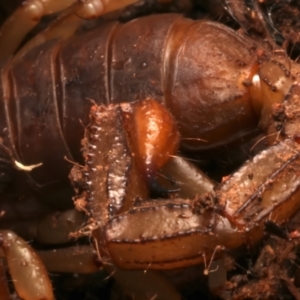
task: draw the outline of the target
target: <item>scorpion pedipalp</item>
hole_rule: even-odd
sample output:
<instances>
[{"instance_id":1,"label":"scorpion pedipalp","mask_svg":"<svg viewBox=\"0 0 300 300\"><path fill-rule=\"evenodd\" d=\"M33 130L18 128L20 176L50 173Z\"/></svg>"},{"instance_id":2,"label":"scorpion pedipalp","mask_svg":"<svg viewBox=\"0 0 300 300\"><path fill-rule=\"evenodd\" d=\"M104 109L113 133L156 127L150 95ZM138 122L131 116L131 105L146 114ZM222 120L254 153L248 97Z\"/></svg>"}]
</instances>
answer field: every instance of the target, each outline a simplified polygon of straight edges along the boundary
<instances>
[{"instance_id":1,"label":"scorpion pedipalp","mask_svg":"<svg viewBox=\"0 0 300 300\"><path fill-rule=\"evenodd\" d=\"M221 184L214 192L209 192L205 195L195 195L194 199L175 198L167 200L143 201L124 212L119 209L119 213L107 219L107 225L96 230L94 234L97 240L102 240L108 251L103 252L103 256L109 253L109 257L118 267L128 269L145 269L149 264L154 269L172 269L196 264L203 263L203 254L208 261L218 245L227 250L239 248L244 245L251 246L261 239L264 233L264 222L268 219L280 224L290 217L299 207L300 180L295 175L295 171L299 168L300 158L299 145L291 139L287 139L265 150L246 163L228 179ZM93 192L94 199L89 203L92 210L99 207L99 197ZM94 189L90 187L90 193Z\"/></svg>"}]
</instances>

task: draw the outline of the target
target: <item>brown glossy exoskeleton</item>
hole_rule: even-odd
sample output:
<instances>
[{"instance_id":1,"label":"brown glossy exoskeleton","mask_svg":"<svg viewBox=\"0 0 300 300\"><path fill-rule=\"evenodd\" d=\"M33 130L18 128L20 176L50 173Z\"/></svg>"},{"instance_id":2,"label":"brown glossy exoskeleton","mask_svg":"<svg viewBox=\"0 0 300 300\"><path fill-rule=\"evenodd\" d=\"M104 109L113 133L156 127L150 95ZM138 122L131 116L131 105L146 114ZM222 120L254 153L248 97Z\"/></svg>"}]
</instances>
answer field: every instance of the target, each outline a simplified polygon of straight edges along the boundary
<instances>
[{"instance_id":1,"label":"brown glossy exoskeleton","mask_svg":"<svg viewBox=\"0 0 300 300\"><path fill-rule=\"evenodd\" d=\"M26 230L23 221L18 219L18 205L23 208L29 200L33 205L28 218L46 215L51 211L70 208L72 192L68 177L72 165L63 158L82 162L80 150L82 136L86 166L82 168L84 183L75 187L84 191L75 204L88 212L90 220L88 233L92 234L98 254L108 271L116 268L133 270L172 269L199 264L212 257L216 249L235 249L245 244L250 246L262 238L266 219L282 224L299 208L298 196L300 185L298 173L299 155L298 121L299 67L285 57L275 56L261 45L223 25L206 20L194 21L175 14L166 14L140 18L124 24L110 21L73 34L74 28L64 33L61 21L53 25L48 32L41 33L13 57L2 62L0 94L2 105L0 110L2 181L1 204L5 213L0 219L1 228L15 228L26 237L35 239L37 235L29 236L33 228ZM166 171L169 177L179 170L188 171L181 179L191 190L183 185L173 197L152 200L148 199L149 189L158 171L168 163L169 157L177 154L177 149L193 151L206 151L251 137L260 129L267 133L270 147L247 162L227 180L217 187L186 162L179 162L174 171ZM97 1L75 3L60 19L68 21L105 12L106 4ZM6 250L11 240L10 233L2 232L2 248ZM24 299L33 299L32 292L22 293L23 287L15 286ZM14 280L20 282L25 279L12 270ZM84 10L84 5L96 4L97 10ZM180 295L170 288L169 295L174 299ZM1 32L2 37L11 32L4 25ZM16 14L24 17L25 8L21 8ZM53 299L47 285L46 299ZM109 1L109 9L115 8L116 1ZM45 2L52 10L53 1ZM123 5L134 1L124 1Z\"/></svg>"}]
</instances>

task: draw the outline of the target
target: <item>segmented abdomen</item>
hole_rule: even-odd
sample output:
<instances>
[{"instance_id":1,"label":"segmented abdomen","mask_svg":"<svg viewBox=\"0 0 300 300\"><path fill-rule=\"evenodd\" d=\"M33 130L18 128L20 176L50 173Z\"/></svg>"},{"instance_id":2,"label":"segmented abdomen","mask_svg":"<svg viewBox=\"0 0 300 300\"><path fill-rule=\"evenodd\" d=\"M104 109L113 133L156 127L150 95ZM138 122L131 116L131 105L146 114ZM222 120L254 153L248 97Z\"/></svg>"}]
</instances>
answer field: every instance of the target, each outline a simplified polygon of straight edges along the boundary
<instances>
[{"instance_id":1,"label":"segmented abdomen","mask_svg":"<svg viewBox=\"0 0 300 300\"><path fill-rule=\"evenodd\" d=\"M0 128L8 128L3 134L4 141L14 152L14 156L24 164L29 165L42 162L43 166L34 170L31 174L37 184L44 184L66 178L72 165L64 160L64 156L77 161L81 161L80 146L92 102L108 104L133 101L150 97L166 103L178 122L182 135L189 137L202 137L207 140L204 145L217 144L212 133L220 125L232 135L229 129L244 128L251 130L256 121L250 113L240 119L240 111L251 111L251 103L242 99L246 89L237 85L237 79L252 60L252 53L248 43L233 31L216 23L193 21L174 14L160 16L158 15L139 19L123 24L112 22L82 32L65 41L50 40L32 50L12 65L2 69L2 91L5 109L0 112ZM227 53L229 43L235 43L235 47ZM227 120L227 115L238 116Z\"/></svg>"}]
</instances>

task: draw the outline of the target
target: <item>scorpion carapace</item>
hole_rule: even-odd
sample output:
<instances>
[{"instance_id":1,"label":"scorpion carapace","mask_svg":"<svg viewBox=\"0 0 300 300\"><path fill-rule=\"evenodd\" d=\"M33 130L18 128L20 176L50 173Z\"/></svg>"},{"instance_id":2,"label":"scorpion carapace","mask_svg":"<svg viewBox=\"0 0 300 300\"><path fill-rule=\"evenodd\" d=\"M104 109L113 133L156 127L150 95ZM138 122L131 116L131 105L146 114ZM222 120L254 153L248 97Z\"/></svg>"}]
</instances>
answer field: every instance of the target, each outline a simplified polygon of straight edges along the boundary
<instances>
[{"instance_id":1,"label":"scorpion carapace","mask_svg":"<svg viewBox=\"0 0 300 300\"><path fill-rule=\"evenodd\" d=\"M3 104L0 113L3 164L7 167L10 161L22 163L23 167L43 163L29 174L31 185L25 180L10 174L3 178L12 180L40 191L41 197L55 198L54 183L62 183L68 189L67 177L72 165L64 157L81 163L80 142L85 133L83 142L85 167L78 167L82 174L77 183L73 172L71 176L77 189L82 193L75 201L76 206L89 214L90 224L78 232L91 233L101 261L110 272L116 266L125 269L170 269L198 264L212 257L217 250L238 248L243 245L251 246L262 237L266 219L282 224L299 208L298 196L300 187L298 172L299 158L298 109L299 105L299 67L284 57L275 56L250 39L222 25L205 20L194 21L175 14L155 15L120 24L116 22L105 23L88 30L81 29L77 34L66 40L50 40L2 63L0 88ZM279 142L254 157L218 187L194 168L177 158L173 172L168 158L175 154L179 140L183 149L198 151L211 149L254 135L259 129L267 132L269 143ZM162 166L167 177L180 178L176 173L180 168L186 172L179 181L185 184L172 198L149 200L149 186ZM28 195L18 190L15 199ZM91 124L84 128L89 122L89 112L92 117ZM6 214L0 219L5 224ZM59 199L67 196L60 193Z\"/></svg>"}]
</instances>

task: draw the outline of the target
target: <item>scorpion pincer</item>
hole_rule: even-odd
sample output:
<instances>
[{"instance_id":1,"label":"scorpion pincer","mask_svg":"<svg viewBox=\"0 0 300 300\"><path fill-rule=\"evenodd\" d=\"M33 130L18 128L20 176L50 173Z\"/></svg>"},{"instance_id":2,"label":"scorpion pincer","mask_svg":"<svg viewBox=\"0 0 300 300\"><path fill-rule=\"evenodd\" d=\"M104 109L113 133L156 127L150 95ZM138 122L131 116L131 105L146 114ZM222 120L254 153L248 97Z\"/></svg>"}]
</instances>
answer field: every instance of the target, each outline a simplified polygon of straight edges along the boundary
<instances>
[{"instance_id":1,"label":"scorpion pincer","mask_svg":"<svg viewBox=\"0 0 300 300\"><path fill-rule=\"evenodd\" d=\"M204 259L211 259L217 248L217 256L222 253L221 249L233 250L245 245L251 246L262 238L266 219L282 225L300 208L299 149L299 66L285 57L275 55L249 38L223 25L205 20L194 21L175 14L145 16L127 23L108 22L61 40L48 38L44 43L24 48L13 58L2 62L0 125L2 129L1 166L2 205L20 198L34 201L37 211L44 214L39 199L56 210L62 199L71 200L72 194L68 178L71 166L63 157L81 162L80 143L82 143L85 166L74 168L70 176L79 193L74 203L86 212L89 218L88 233L92 235L99 257L107 271L116 268L133 270L174 269L203 263ZM266 133L269 147L247 162L220 185L216 186L199 171L183 160L175 159L175 171L161 171L179 151L201 151L213 149L254 136L259 129ZM149 192L161 187L156 178L159 171L184 183L173 197L150 200ZM41 296L34 298L34 292L22 294L23 287L16 286L18 293L25 299L54 299L49 289ZM2 247L8 260L12 259L7 250L12 232L1 231ZM25 166L43 163L29 173L15 169L15 161L21 162ZM1 217L1 228L8 228L11 212ZM23 279L10 268L15 282ZM59 209L70 207L69 201ZM81 125L89 123L85 130Z\"/></svg>"}]
</instances>

